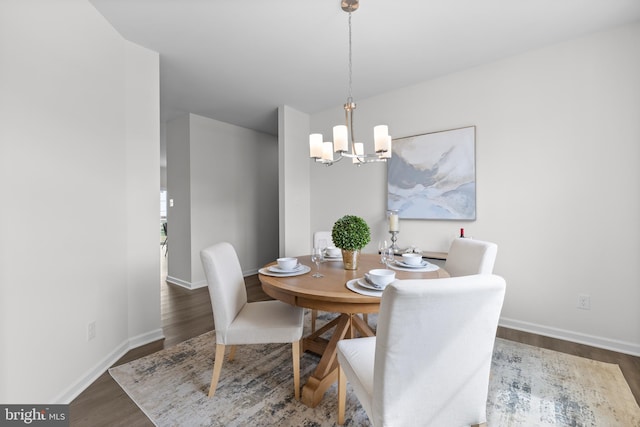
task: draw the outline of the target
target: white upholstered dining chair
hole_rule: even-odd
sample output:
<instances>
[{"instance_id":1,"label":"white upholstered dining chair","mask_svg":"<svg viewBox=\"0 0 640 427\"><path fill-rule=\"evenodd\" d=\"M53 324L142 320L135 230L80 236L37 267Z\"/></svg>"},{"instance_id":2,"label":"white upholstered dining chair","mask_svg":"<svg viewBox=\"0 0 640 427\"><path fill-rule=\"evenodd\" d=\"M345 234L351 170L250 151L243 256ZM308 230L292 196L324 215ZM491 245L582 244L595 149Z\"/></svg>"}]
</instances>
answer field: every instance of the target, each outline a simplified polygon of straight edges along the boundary
<instances>
[{"instance_id":1,"label":"white upholstered dining chair","mask_svg":"<svg viewBox=\"0 0 640 427\"><path fill-rule=\"evenodd\" d=\"M497 254L497 245L494 243L473 239L465 238L455 238L450 247L444 267L451 277L455 277L478 274L492 274Z\"/></svg>"},{"instance_id":2,"label":"white upholstered dining chair","mask_svg":"<svg viewBox=\"0 0 640 427\"><path fill-rule=\"evenodd\" d=\"M332 235L331 231L316 231L313 235L313 241L314 247L330 247L334 246L332 239Z\"/></svg>"},{"instance_id":3,"label":"white upholstered dining chair","mask_svg":"<svg viewBox=\"0 0 640 427\"><path fill-rule=\"evenodd\" d=\"M236 345L247 344L292 343L292 352L295 398L299 400L300 386L300 342L303 331L304 309L278 301L265 301L248 303L244 279L239 261L234 248L230 243L222 242L202 250L201 259L207 281L213 312L216 340L216 350L211 384L208 397L214 396L222 368L226 346L231 345L229 360L234 360Z\"/></svg>"},{"instance_id":4,"label":"white upholstered dining chair","mask_svg":"<svg viewBox=\"0 0 640 427\"><path fill-rule=\"evenodd\" d=\"M338 381L338 424L344 424L347 379L374 426L466 426L486 423L486 409L491 361L498 321L505 293L505 279L495 275L474 275L463 277L423 280L400 280L386 287L382 297L378 320L376 337L339 340L337 351L339 364Z\"/></svg>"}]
</instances>

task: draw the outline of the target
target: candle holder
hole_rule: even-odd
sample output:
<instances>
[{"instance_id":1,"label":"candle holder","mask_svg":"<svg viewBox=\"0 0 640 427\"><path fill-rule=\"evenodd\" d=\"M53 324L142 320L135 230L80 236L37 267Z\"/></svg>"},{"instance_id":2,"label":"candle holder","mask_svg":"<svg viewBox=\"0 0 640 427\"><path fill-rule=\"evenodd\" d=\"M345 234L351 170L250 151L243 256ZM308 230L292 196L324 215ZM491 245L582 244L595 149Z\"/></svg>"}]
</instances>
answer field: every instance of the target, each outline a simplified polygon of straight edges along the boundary
<instances>
[{"instance_id":1,"label":"candle holder","mask_svg":"<svg viewBox=\"0 0 640 427\"><path fill-rule=\"evenodd\" d=\"M397 235L399 232L399 210L388 210L387 214L389 226L389 232L391 235L391 239L392 243L391 247L394 253L394 254L398 254L403 251L397 246Z\"/></svg>"},{"instance_id":2,"label":"candle holder","mask_svg":"<svg viewBox=\"0 0 640 427\"><path fill-rule=\"evenodd\" d=\"M402 251L398 248L396 241L397 241L397 233L398 235L399 231L389 231L389 232L391 235L391 240L392 244L391 247L394 253L394 254L398 254Z\"/></svg>"}]
</instances>

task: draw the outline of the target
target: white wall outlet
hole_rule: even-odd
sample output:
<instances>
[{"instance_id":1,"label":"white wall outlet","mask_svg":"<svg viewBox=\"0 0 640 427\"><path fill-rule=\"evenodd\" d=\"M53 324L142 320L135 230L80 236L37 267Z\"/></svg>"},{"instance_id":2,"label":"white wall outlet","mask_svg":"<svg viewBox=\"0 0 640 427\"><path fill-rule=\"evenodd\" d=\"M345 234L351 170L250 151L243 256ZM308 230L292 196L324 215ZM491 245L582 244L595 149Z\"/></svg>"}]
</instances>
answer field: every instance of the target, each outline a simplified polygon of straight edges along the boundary
<instances>
[{"instance_id":1,"label":"white wall outlet","mask_svg":"<svg viewBox=\"0 0 640 427\"><path fill-rule=\"evenodd\" d=\"M93 322L88 323L87 328L87 341L89 341L95 338L96 336L96 321L91 321Z\"/></svg>"},{"instance_id":2,"label":"white wall outlet","mask_svg":"<svg viewBox=\"0 0 640 427\"><path fill-rule=\"evenodd\" d=\"M577 308L585 310L590 310L590 295L584 294L580 294L578 297L578 301Z\"/></svg>"}]
</instances>

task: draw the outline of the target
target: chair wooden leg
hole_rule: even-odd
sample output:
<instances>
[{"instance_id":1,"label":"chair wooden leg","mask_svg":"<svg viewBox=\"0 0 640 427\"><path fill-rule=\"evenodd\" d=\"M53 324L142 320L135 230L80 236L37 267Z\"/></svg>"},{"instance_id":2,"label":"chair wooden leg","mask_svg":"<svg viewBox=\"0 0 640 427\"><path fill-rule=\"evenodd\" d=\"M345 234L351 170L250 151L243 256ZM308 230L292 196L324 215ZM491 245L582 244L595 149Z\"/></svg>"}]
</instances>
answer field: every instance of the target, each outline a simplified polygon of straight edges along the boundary
<instances>
[{"instance_id":1,"label":"chair wooden leg","mask_svg":"<svg viewBox=\"0 0 640 427\"><path fill-rule=\"evenodd\" d=\"M346 375L338 363L338 417L337 424L341 425L344 424L345 411L346 401Z\"/></svg>"},{"instance_id":2,"label":"chair wooden leg","mask_svg":"<svg viewBox=\"0 0 640 427\"><path fill-rule=\"evenodd\" d=\"M311 333L314 333L316 329L316 322L317 314L317 310L313 309L311 311Z\"/></svg>"},{"instance_id":3,"label":"chair wooden leg","mask_svg":"<svg viewBox=\"0 0 640 427\"><path fill-rule=\"evenodd\" d=\"M293 374L294 372L294 395L296 400L300 400L300 353L301 341L292 342Z\"/></svg>"},{"instance_id":4,"label":"chair wooden leg","mask_svg":"<svg viewBox=\"0 0 640 427\"><path fill-rule=\"evenodd\" d=\"M212 377L211 384L208 396L210 399L214 396L224 360L225 346L224 344L216 344L216 348L214 364L213 372Z\"/></svg>"},{"instance_id":5,"label":"chair wooden leg","mask_svg":"<svg viewBox=\"0 0 640 427\"><path fill-rule=\"evenodd\" d=\"M235 357L235 354L237 346L236 345L232 345L230 348L230 352L228 358L229 361L233 361Z\"/></svg>"}]
</instances>

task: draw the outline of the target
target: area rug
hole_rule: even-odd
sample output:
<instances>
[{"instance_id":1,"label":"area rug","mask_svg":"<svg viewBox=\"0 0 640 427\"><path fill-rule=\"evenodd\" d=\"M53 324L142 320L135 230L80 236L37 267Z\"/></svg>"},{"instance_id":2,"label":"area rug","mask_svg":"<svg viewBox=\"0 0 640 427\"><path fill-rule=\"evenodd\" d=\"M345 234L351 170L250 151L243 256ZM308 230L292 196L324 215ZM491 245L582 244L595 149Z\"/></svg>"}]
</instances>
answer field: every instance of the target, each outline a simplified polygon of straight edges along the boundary
<instances>
[{"instance_id":1,"label":"area rug","mask_svg":"<svg viewBox=\"0 0 640 427\"><path fill-rule=\"evenodd\" d=\"M225 361L216 394L212 400L207 397L212 371L215 346L215 332L209 332L175 346L109 370L113 377L156 426L332 426L336 424L336 385L332 385L317 408L310 408L293 398L293 387L290 345L257 345L239 346L234 361ZM640 410L618 366L496 338L491 374L487 413L489 426L601 426L640 427ZM368 417L348 387L345 426L371 426ZM319 360L317 356L305 353L301 360L302 384L313 371Z\"/></svg>"}]
</instances>

